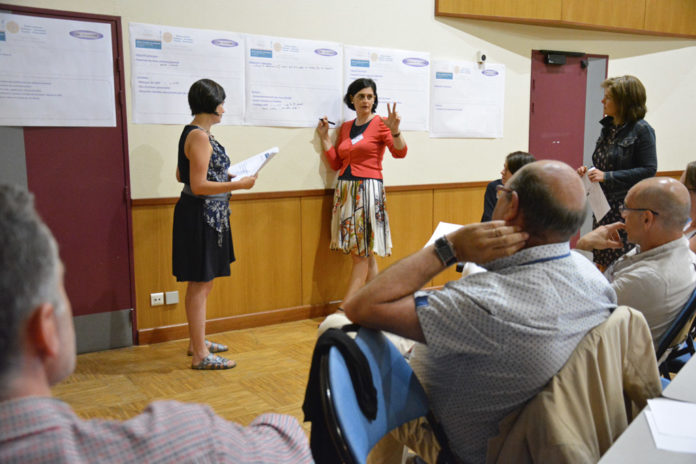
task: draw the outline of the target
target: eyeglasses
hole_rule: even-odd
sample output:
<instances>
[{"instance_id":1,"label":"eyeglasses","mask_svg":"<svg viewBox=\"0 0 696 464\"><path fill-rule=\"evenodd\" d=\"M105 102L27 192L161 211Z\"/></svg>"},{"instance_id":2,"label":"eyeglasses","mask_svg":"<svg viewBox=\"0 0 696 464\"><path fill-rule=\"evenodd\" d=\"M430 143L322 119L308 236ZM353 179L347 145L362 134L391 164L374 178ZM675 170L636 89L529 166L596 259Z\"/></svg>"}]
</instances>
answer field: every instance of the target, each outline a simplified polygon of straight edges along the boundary
<instances>
[{"instance_id":1,"label":"eyeglasses","mask_svg":"<svg viewBox=\"0 0 696 464\"><path fill-rule=\"evenodd\" d=\"M649 211L655 215L659 215L660 214L656 211L648 208L633 208L627 207L625 203L623 203L619 206L619 210L620 214L622 214L627 211Z\"/></svg>"},{"instance_id":2,"label":"eyeglasses","mask_svg":"<svg viewBox=\"0 0 696 464\"><path fill-rule=\"evenodd\" d=\"M503 192L511 193L515 191L501 184L496 186L496 199L500 199L501 196Z\"/></svg>"}]
</instances>

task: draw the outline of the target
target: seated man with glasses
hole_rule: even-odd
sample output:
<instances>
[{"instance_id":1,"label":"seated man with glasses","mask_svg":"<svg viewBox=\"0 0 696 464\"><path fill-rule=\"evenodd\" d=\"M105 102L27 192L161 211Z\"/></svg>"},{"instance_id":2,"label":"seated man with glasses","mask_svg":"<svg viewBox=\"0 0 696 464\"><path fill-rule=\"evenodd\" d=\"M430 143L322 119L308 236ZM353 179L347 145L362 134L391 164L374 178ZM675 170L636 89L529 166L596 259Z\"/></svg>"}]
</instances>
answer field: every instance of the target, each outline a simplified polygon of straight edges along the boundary
<instances>
[{"instance_id":1,"label":"seated man with glasses","mask_svg":"<svg viewBox=\"0 0 696 464\"><path fill-rule=\"evenodd\" d=\"M625 228L629 242L636 244L634 249L618 259L607 268L605 275L616 292L619 305L627 305L643 312L650 327L653 341L656 345L688 299L696 284L696 255L690 250L688 241L683 234L683 229L689 219L691 203L688 189L675 179L654 177L643 180L630 189L620 210L624 221L599 227L581 238L575 247L588 251L595 249L619 248L623 245L617 231Z\"/></svg>"},{"instance_id":2,"label":"seated man with glasses","mask_svg":"<svg viewBox=\"0 0 696 464\"><path fill-rule=\"evenodd\" d=\"M586 333L605 320L616 305L616 295L594 264L570 249L569 240L578 230L587 214L585 191L576 171L562 162L545 160L527 164L516 172L499 191L491 222L467 225L438 239L435 243L399 261L379 274L343 303L347 318L364 326L388 331L417 341L411 356L411 366L425 390L435 418L441 423L454 454L465 462L485 462L488 440L498 434L498 422L535 396L562 367ZM401 463L401 445L406 444L429 462L435 462L439 451L428 428L419 419L400 427L385 437L372 451L369 462ZM447 283L443 288L416 295L435 276L457 261L469 261L484 265L488 272L475 273Z\"/></svg>"}]
</instances>

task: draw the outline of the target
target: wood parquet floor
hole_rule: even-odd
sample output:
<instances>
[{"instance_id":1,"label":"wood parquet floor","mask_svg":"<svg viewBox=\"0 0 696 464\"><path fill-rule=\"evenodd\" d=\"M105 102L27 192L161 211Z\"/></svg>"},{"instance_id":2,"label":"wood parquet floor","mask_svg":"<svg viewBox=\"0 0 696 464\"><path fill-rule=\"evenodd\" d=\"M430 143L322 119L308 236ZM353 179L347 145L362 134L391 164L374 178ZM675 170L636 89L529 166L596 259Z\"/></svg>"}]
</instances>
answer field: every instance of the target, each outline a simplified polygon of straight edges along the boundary
<instances>
[{"instance_id":1,"label":"wood parquet floor","mask_svg":"<svg viewBox=\"0 0 696 464\"><path fill-rule=\"evenodd\" d=\"M238 362L234 369L219 371L198 371L190 369L191 358L186 355L188 339L150 345L144 345L78 355L75 373L53 388L53 395L70 404L79 416L86 419L96 418L125 420L138 414L152 401L165 399L209 404L220 416L246 426L258 415L267 412L276 412L292 415L309 431L309 423L304 424L301 409L320 318L209 335L209 339L229 346L230 350L222 354Z\"/></svg>"}]
</instances>

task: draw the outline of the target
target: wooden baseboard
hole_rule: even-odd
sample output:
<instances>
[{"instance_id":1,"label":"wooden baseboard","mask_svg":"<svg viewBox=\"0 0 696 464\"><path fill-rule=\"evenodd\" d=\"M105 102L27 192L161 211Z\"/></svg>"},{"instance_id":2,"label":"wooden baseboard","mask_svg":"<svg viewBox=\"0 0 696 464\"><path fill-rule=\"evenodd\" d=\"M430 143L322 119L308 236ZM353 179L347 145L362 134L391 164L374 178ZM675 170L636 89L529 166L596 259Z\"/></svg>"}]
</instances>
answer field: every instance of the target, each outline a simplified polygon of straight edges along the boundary
<instances>
[{"instance_id":1,"label":"wooden baseboard","mask_svg":"<svg viewBox=\"0 0 696 464\"><path fill-rule=\"evenodd\" d=\"M243 329L318 317L322 317L332 313L338 308L339 302L320 305L308 305L262 312L226 317L206 321L206 334L217 333L233 330ZM143 329L137 331L138 336L137 345L148 344L188 338L188 324L176 324L174 325Z\"/></svg>"}]
</instances>

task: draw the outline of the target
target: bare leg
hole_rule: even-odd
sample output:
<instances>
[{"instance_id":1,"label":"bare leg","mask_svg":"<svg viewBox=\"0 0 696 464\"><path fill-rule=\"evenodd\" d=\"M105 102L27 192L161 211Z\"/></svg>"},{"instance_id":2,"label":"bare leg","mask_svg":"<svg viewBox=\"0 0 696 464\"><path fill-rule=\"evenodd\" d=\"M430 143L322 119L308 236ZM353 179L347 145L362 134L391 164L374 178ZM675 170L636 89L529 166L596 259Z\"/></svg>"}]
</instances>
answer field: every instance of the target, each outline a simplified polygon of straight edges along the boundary
<instances>
[{"instance_id":1,"label":"bare leg","mask_svg":"<svg viewBox=\"0 0 696 464\"><path fill-rule=\"evenodd\" d=\"M379 271L376 259L374 255L370 255L368 259L369 259L368 266L368 271L367 275L366 282L368 282L375 278Z\"/></svg>"},{"instance_id":2,"label":"bare leg","mask_svg":"<svg viewBox=\"0 0 696 464\"><path fill-rule=\"evenodd\" d=\"M344 298L344 301L358 291L366 283L370 266L370 257L351 255L353 261L353 265L349 282L348 289Z\"/></svg>"},{"instance_id":3,"label":"bare leg","mask_svg":"<svg viewBox=\"0 0 696 464\"><path fill-rule=\"evenodd\" d=\"M213 287L213 280L206 282L188 282L185 302L190 338L189 350L193 352L193 358L192 362L195 366L210 353L205 344L206 301L209 294Z\"/></svg>"}]
</instances>

